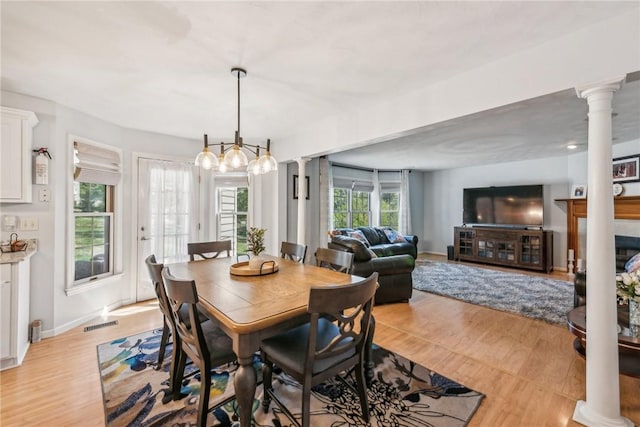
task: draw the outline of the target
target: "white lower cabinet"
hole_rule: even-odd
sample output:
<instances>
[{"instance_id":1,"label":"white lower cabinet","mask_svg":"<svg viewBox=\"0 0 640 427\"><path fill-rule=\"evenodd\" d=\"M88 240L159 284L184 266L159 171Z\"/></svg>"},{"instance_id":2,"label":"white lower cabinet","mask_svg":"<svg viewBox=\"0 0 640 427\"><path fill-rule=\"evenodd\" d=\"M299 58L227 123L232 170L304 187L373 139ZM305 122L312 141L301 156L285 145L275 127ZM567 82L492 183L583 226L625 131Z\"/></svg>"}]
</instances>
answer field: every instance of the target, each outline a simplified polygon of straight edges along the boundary
<instances>
[{"instance_id":1,"label":"white lower cabinet","mask_svg":"<svg viewBox=\"0 0 640 427\"><path fill-rule=\"evenodd\" d=\"M30 259L26 258L20 262L0 264L0 370L17 366L21 364L29 347L29 317Z\"/></svg>"}]
</instances>

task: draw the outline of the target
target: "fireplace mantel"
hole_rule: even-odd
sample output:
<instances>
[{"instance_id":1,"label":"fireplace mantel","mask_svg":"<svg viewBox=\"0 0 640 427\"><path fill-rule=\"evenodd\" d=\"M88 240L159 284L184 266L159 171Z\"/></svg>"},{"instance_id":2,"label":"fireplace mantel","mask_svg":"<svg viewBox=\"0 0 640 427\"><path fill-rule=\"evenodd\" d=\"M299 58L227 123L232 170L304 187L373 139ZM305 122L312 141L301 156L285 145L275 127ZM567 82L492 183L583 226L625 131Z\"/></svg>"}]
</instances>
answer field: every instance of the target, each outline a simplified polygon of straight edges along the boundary
<instances>
[{"instance_id":1,"label":"fireplace mantel","mask_svg":"<svg viewBox=\"0 0 640 427\"><path fill-rule=\"evenodd\" d=\"M578 238L578 218L587 218L587 198L584 199L556 199L557 202L566 202L567 206L567 249L573 249L575 252L575 259L587 257L578 253L579 249ZM614 197L614 219L640 220L640 196L628 196L624 197Z\"/></svg>"}]
</instances>

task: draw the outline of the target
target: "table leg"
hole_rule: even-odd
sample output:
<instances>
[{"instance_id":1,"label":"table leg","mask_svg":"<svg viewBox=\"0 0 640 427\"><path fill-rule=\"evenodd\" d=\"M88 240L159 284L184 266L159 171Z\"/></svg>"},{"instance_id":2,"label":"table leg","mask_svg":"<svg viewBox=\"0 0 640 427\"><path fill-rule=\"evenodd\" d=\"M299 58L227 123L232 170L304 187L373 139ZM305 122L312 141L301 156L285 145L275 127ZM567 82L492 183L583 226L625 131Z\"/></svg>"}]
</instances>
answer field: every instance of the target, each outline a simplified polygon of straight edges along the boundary
<instances>
[{"instance_id":1,"label":"table leg","mask_svg":"<svg viewBox=\"0 0 640 427\"><path fill-rule=\"evenodd\" d=\"M257 382L256 373L253 367L253 354L249 357L238 358L239 367L235 376L234 383L241 427L250 427L252 420L252 408L255 395Z\"/></svg>"}]
</instances>

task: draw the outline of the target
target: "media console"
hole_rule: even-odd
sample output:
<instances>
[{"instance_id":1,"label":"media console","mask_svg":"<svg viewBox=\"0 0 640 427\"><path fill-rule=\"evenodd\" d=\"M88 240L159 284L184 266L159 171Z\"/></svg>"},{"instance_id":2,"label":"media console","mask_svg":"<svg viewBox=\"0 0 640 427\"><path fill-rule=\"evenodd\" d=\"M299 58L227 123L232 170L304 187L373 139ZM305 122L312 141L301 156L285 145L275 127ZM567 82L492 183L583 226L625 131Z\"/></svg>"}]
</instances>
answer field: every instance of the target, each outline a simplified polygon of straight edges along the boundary
<instances>
[{"instance_id":1,"label":"media console","mask_svg":"<svg viewBox=\"0 0 640 427\"><path fill-rule=\"evenodd\" d=\"M493 227L474 227L463 226L454 228L454 260L476 262L543 271L547 273L551 272L553 268L553 232L548 230Z\"/></svg>"}]
</instances>

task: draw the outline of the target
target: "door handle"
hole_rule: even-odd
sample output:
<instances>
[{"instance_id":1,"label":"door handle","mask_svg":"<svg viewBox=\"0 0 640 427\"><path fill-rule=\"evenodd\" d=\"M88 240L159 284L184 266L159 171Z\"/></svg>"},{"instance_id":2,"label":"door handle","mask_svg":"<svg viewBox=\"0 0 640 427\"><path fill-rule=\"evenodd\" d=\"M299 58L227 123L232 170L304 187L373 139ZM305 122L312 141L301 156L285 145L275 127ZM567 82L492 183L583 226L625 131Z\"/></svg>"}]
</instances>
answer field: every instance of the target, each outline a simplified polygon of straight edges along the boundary
<instances>
[{"instance_id":1,"label":"door handle","mask_svg":"<svg viewBox=\"0 0 640 427\"><path fill-rule=\"evenodd\" d=\"M143 236L143 237L140 238L140 240L144 241L148 240L152 240L152 238L147 238Z\"/></svg>"}]
</instances>

